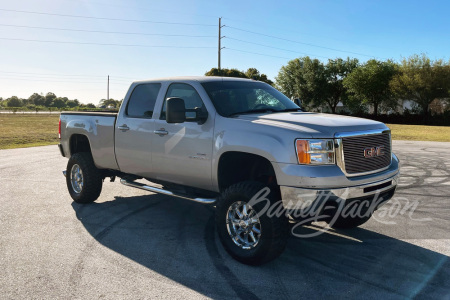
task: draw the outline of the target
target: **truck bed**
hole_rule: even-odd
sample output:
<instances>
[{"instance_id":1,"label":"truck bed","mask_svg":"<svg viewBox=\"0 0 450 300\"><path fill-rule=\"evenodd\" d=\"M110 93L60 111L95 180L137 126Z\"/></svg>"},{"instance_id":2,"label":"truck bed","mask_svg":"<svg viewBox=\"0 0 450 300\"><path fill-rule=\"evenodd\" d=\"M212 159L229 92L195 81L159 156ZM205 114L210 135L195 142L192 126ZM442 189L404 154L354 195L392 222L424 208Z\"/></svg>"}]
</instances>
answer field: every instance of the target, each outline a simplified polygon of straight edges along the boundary
<instances>
[{"instance_id":1,"label":"truck bed","mask_svg":"<svg viewBox=\"0 0 450 300\"><path fill-rule=\"evenodd\" d=\"M115 157L114 146L114 140L115 124L117 117L117 112L113 111L80 112L78 111L63 111L60 116L61 126L61 143L63 147L65 156L70 157L72 148L81 143L79 139L87 139L94 161L97 167L103 169L110 169L117 170L118 168Z\"/></svg>"}]
</instances>

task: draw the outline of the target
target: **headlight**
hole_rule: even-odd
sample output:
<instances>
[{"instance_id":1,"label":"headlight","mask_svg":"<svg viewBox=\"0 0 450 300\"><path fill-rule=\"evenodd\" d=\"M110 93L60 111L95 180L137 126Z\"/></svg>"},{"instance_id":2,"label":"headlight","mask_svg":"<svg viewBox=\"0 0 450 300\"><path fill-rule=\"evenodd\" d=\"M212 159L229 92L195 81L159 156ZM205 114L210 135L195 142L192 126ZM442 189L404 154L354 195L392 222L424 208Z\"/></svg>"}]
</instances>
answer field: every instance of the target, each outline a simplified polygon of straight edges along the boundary
<instances>
[{"instance_id":1,"label":"headlight","mask_svg":"<svg viewBox=\"0 0 450 300\"><path fill-rule=\"evenodd\" d=\"M296 140L296 148L298 160L299 164L312 164L316 165L323 164L334 164L335 162L334 140L330 139L321 139L323 140L315 139L310 139L308 140Z\"/></svg>"}]
</instances>

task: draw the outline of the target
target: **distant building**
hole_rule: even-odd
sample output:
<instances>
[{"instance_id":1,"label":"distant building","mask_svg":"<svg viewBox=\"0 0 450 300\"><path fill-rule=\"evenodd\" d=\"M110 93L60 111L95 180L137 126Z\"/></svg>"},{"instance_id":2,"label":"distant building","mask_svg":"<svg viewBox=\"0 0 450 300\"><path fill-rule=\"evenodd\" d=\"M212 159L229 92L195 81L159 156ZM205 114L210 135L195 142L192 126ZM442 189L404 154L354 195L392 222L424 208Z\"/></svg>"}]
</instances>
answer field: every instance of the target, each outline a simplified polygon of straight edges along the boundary
<instances>
[{"instance_id":1,"label":"distant building","mask_svg":"<svg viewBox=\"0 0 450 300\"><path fill-rule=\"evenodd\" d=\"M430 103L429 108L430 111L432 115L435 114L441 114L450 109L449 101L450 99L435 99ZM395 111L401 114L402 114L407 110L411 111L416 109L417 105L414 101L410 100L399 100L399 104L398 109Z\"/></svg>"}]
</instances>

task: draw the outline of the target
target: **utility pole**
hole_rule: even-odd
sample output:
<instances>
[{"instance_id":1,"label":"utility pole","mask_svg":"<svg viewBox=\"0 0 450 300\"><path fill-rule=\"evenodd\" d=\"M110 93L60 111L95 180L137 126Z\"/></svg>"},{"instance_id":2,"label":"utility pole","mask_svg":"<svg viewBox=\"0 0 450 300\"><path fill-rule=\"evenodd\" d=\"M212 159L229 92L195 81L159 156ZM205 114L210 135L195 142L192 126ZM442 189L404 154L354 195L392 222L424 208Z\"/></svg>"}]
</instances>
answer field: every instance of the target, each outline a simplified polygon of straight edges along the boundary
<instances>
[{"instance_id":1,"label":"utility pole","mask_svg":"<svg viewBox=\"0 0 450 300\"><path fill-rule=\"evenodd\" d=\"M220 72L221 68L221 50L225 48L224 46L222 49L221 44L221 39L225 37L226 36L221 36L221 28L225 26L224 24L222 27L221 22L221 16L219 19L218 36L218 69Z\"/></svg>"},{"instance_id":2,"label":"utility pole","mask_svg":"<svg viewBox=\"0 0 450 300\"><path fill-rule=\"evenodd\" d=\"M109 100L109 83L110 79L109 81L109 76L108 74L107 87L107 100Z\"/></svg>"}]
</instances>

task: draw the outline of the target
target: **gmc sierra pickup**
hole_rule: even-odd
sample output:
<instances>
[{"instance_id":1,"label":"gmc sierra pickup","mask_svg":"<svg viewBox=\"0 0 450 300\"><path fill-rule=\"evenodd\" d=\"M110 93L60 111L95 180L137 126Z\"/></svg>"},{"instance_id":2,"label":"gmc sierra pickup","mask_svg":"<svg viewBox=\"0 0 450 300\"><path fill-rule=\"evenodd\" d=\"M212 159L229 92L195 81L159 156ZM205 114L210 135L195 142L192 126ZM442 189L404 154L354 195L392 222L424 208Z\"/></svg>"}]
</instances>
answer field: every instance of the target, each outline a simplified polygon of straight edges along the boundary
<instances>
[{"instance_id":1,"label":"gmc sierra pickup","mask_svg":"<svg viewBox=\"0 0 450 300\"><path fill-rule=\"evenodd\" d=\"M137 81L131 84L118 113L62 112L60 119L59 130L61 141L59 147L61 154L69 159L64 175L70 195L77 203L90 203L99 197L104 179L119 177L122 184L156 193L160 193L215 206L217 233L224 247L231 256L243 263L256 265L271 261L283 252L289 232L290 223L301 222L312 215L319 216L315 221L327 221L331 227L348 228L359 226L369 219L373 211L393 196L399 176L399 161L392 152L390 130L382 123L365 119L321 113L305 112L291 100L269 85L261 82L243 79L214 77L182 77ZM360 203L359 214L351 213L345 209ZM374 209L368 211L368 207L375 203ZM361 207L366 209L361 215ZM278 209L269 209L278 205Z\"/></svg>"}]
</instances>

